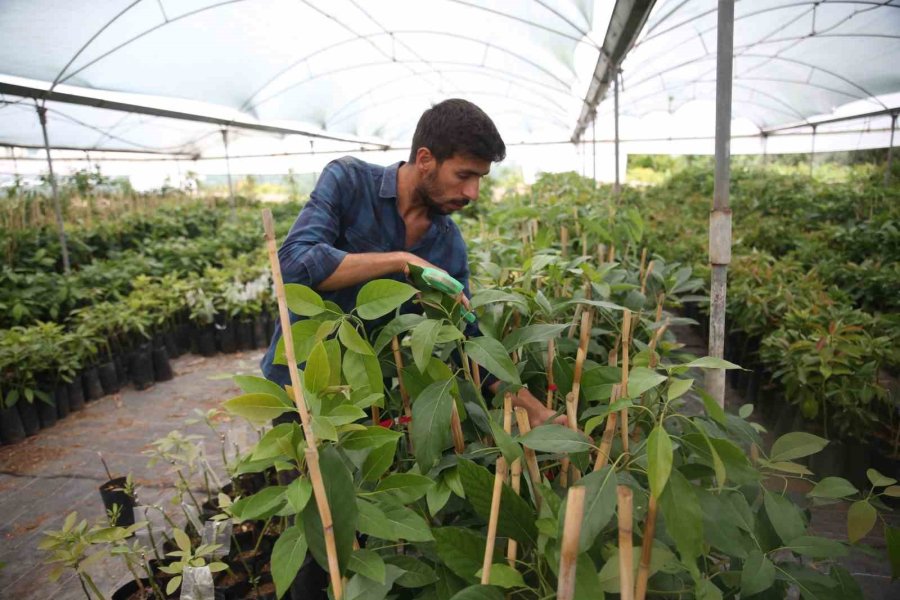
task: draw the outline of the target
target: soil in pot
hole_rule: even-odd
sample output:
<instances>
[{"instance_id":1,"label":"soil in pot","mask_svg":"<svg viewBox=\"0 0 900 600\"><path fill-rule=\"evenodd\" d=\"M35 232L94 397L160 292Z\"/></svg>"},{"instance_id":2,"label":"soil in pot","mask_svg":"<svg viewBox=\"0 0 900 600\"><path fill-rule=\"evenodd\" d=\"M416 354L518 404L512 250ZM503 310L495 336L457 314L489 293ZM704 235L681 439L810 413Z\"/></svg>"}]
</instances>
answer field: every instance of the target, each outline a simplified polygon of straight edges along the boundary
<instances>
[{"instance_id":1,"label":"soil in pot","mask_svg":"<svg viewBox=\"0 0 900 600\"><path fill-rule=\"evenodd\" d=\"M234 353L237 349L236 328L233 321L227 321L222 325L216 325L216 336L218 349L224 353Z\"/></svg>"},{"instance_id":2,"label":"soil in pot","mask_svg":"<svg viewBox=\"0 0 900 600\"><path fill-rule=\"evenodd\" d=\"M70 411L69 403L68 388L67 384L64 382L59 382L59 384L55 387L54 392L55 401L57 409L58 417L60 419L67 417Z\"/></svg>"},{"instance_id":3,"label":"soil in pot","mask_svg":"<svg viewBox=\"0 0 900 600\"><path fill-rule=\"evenodd\" d=\"M97 400L103 397L104 393L103 387L100 380L98 367L88 367L83 372L83 379L85 394L85 400L90 401Z\"/></svg>"},{"instance_id":4,"label":"soil in pot","mask_svg":"<svg viewBox=\"0 0 900 600\"><path fill-rule=\"evenodd\" d=\"M4 444L12 444L17 443L25 439L26 435L20 415L16 406L9 408L0 408L0 441Z\"/></svg>"},{"instance_id":5,"label":"soil in pot","mask_svg":"<svg viewBox=\"0 0 900 600\"><path fill-rule=\"evenodd\" d=\"M153 363L149 344L144 344L132 353L130 359L129 370L133 384L137 390L143 390L152 386L154 382L154 376Z\"/></svg>"},{"instance_id":6,"label":"soil in pot","mask_svg":"<svg viewBox=\"0 0 900 600\"><path fill-rule=\"evenodd\" d=\"M174 374L169 361L168 354L164 346L151 350L154 375L154 379L159 382L173 380Z\"/></svg>"},{"instance_id":7,"label":"soil in pot","mask_svg":"<svg viewBox=\"0 0 900 600\"><path fill-rule=\"evenodd\" d=\"M112 360L98 365L98 373L103 392L108 395L118 393L120 389L120 383L117 374L115 364Z\"/></svg>"},{"instance_id":8,"label":"soil in pot","mask_svg":"<svg viewBox=\"0 0 900 600\"><path fill-rule=\"evenodd\" d=\"M148 579L142 577L141 582L143 587L143 591L136 581L131 580L116 590L112 595L112 600L152 600L156 598Z\"/></svg>"},{"instance_id":9,"label":"soil in pot","mask_svg":"<svg viewBox=\"0 0 900 600\"><path fill-rule=\"evenodd\" d=\"M216 336L216 331L213 326L198 329L196 339L197 349L200 354L205 357L210 357L216 355L217 351Z\"/></svg>"},{"instance_id":10,"label":"soil in pot","mask_svg":"<svg viewBox=\"0 0 900 600\"><path fill-rule=\"evenodd\" d=\"M72 381L67 384L67 388L69 399L69 408L71 412L80 411L84 406L85 400L84 396L83 381L82 375L79 373L74 377Z\"/></svg>"},{"instance_id":11,"label":"soil in pot","mask_svg":"<svg viewBox=\"0 0 900 600\"><path fill-rule=\"evenodd\" d=\"M31 436L37 434L40 429L40 423L37 408L33 402L29 402L24 399L20 399L16 405L26 436ZM40 401L36 399L34 401Z\"/></svg>"},{"instance_id":12,"label":"soil in pot","mask_svg":"<svg viewBox=\"0 0 900 600\"><path fill-rule=\"evenodd\" d=\"M134 499L123 490L126 483L126 477L122 476L109 480L99 487L100 494L107 512L111 510L114 504L118 504L121 508L119 516L116 523L117 526L125 526L134 524L134 517L133 513L134 503Z\"/></svg>"},{"instance_id":13,"label":"soil in pot","mask_svg":"<svg viewBox=\"0 0 900 600\"><path fill-rule=\"evenodd\" d=\"M216 590L220 590L224 593L224 597L230 600L235 598L235 600L245 598L251 587L246 573L241 570L233 569L216 573L214 581Z\"/></svg>"}]
</instances>

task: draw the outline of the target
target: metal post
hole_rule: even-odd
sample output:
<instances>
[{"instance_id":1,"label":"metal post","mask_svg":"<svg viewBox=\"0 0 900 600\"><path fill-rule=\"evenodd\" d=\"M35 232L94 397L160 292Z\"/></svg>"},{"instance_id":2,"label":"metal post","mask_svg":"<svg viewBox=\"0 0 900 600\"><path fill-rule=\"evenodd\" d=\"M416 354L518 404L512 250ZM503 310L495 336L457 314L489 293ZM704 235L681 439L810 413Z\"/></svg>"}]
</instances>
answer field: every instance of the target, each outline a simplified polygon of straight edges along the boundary
<instances>
[{"instance_id":1,"label":"metal post","mask_svg":"<svg viewBox=\"0 0 900 600\"><path fill-rule=\"evenodd\" d=\"M894 134L898 113L891 113L891 128L890 143L888 149L887 162L884 180L885 186L889 185L892 175L892 162L893 156Z\"/></svg>"},{"instance_id":2,"label":"metal post","mask_svg":"<svg viewBox=\"0 0 900 600\"><path fill-rule=\"evenodd\" d=\"M236 219L236 201L234 193L233 185L230 167L229 147L228 136L228 129L221 129L225 152L227 178L229 190L229 195L232 208L232 217Z\"/></svg>"},{"instance_id":3,"label":"metal post","mask_svg":"<svg viewBox=\"0 0 900 600\"><path fill-rule=\"evenodd\" d=\"M615 177L614 192L617 197L620 193L620 150L619 127L619 71L616 67L614 78L614 143L615 165Z\"/></svg>"},{"instance_id":4,"label":"metal post","mask_svg":"<svg viewBox=\"0 0 900 600\"><path fill-rule=\"evenodd\" d=\"M734 13L734 0L718 0L716 104L715 159L714 193L712 210L710 214L709 249L711 269L710 315L709 332L709 355L721 359L724 354L727 269L731 259L731 225L732 215L729 206L731 116L732 94ZM706 389L717 401L720 406L724 406L725 374L724 369L708 369L706 375Z\"/></svg>"},{"instance_id":5,"label":"metal post","mask_svg":"<svg viewBox=\"0 0 900 600\"><path fill-rule=\"evenodd\" d=\"M582 159L582 177L586 177L586 151L585 146L583 141L579 143L579 148Z\"/></svg>"},{"instance_id":6,"label":"metal post","mask_svg":"<svg viewBox=\"0 0 900 600\"><path fill-rule=\"evenodd\" d=\"M592 177L594 181L594 186L596 187L597 180L596 171L596 133L595 129L596 123L596 112L595 112L591 121L592 127Z\"/></svg>"},{"instance_id":7,"label":"metal post","mask_svg":"<svg viewBox=\"0 0 900 600\"><path fill-rule=\"evenodd\" d=\"M767 150L768 140L768 133L762 133L763 145L763 164L765 167L768 163L768 154Z\"/></svg>"},{"instance_id":8,"label":"metal post","mask_svg":"<svg viewBox=\"0 0 900 600\"><path fill-rule=\"evenodd\" d=\"M36 105L36 109L38 114L42 130L49 171L49 179L51 187L55 216L61 248L61 252L64 272L66 274L70 274L70 267L66 236L64 226L57 183L55 177L51 155L46 123L46 113L47 109L43 106Z\"/></svg>"},{"instance_id":9,"label":"metal post","mask_svg":"<svg viewBox=\"0 0 900 600\"><path fill-rule=\"evenodd\" d=\"M809 175L811 179L815 171L814 170L815 150L815 146L817 129L817 125L813 124L812 127L812 134L811 149L810 158Z\"/></svg>"}]
</instances>

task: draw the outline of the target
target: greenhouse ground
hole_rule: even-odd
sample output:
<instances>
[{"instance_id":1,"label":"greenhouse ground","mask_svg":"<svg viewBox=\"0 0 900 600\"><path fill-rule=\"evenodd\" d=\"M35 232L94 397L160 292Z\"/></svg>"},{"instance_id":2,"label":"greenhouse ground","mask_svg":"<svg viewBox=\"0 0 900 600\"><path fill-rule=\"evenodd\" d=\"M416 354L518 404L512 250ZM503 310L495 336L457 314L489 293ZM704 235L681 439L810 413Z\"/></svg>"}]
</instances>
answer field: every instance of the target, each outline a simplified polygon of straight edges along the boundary
<instances>
[{"instance_id":1,"label":"greenhouse ground","mask_svg":"<svg viewBox=\"0 0 900 600\"><path fill-rule=\"evenodd\" d=\"M74 510L92 522L102 516L103 510L97 487L107 479L96 452L101 451L115 474L133 473L143 503L163 503L171 494L174 478L161 464L149 469L146 456L141 453L151 442L175 429L205 436L212 466L221 472L220 442L205 424L184 425L197 408L203 411L215 407L224 399L238 392L228 375L256 372L261 351L204 358L190 354L172 362L177 378L142 392L130 389L88 404L84 411L17 445L0 448L0 505L2 544L0 551L0 598L22 600L53 598L57 600L81 599L85 596L73 575L67 573L56 583L47 580L50 569L42 563L42 553L36 548L44 529L58 529L66 515ZM900 582L891 582L881 527L876 527L863 543L873 549L868 553L856 548L842 562L857 579L868 600L887 600L900 597ZM816 508L812 512L812 528L815 534L842 540L846 534L846 505ZM118 561L104 560L90 568L100 589L109 595L130 577ZM703 341L692 328L679 327L676 335L687 351L700 355L705 353ZM726 401L733 411L744 402L730 388ZM791 490L799 502L806 490L799 486ZM247 432L242 423L232 423L231 430ZM886 515L895 527L900 521L895 515Z\"/></svg>"}]
</instances>

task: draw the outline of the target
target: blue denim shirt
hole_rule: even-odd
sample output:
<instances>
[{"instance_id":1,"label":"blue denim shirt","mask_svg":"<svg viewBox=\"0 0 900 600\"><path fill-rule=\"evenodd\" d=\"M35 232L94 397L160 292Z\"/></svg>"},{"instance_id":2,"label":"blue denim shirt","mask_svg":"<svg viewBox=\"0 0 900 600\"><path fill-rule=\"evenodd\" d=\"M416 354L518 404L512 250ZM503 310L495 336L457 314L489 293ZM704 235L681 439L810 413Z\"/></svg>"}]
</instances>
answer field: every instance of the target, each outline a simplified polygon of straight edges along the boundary
<instances>
[{"instance_id":1,"label":"blue denim shirt","mask_svg":"<svg viewBox=\"0 0 900 600\"><path fill-rule=\"evenodd\" d=\"M278 252L284 282L301 284L315 288L333 273L348 253L408 251L445 270L465 286L465 294L469 296L469 268L465 243L457 226L449 216L435 214L425 235L411 248L405 248L406 228L397 206L397 174L402 162L385 167L367 163L352 157L344 157L329 163L323 171L315 188ZM281 327L278 321L270 346L260 364L265 378L283 385L291 383L287 366L273 364L276 346L281 336ZM319 293L326 300L332 300L348 313L355 305L357 293L365 282L339 290ZM390 315L380 320L366 323L370 333L391 319ZM422 312L410 301L401 308L401 312ZM398 273L387 277L404 282L404 274ZM477 335L477 328L470 326L469 335ZM302 318L291 314L292 323Z\"/></svg>"}]
</instances>

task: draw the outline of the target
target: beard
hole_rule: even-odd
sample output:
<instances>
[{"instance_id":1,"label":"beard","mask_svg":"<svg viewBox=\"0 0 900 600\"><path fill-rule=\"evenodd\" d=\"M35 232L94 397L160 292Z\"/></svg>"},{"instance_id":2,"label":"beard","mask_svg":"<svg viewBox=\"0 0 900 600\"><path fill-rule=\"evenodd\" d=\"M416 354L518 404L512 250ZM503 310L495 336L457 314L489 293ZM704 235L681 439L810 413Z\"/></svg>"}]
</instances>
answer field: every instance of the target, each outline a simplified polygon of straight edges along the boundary
<instances>
[{"instance_id":1,"label":"beard","mask_svg":"<svg viewBox=\"0 0 900 600\"><path fill-rule=\"evenodd\" d=\"M456 198L443 198L443 191L437 180L437 174L436 170L425 175L421 183L416 186L415 191L418 196L421 200L428 208L431 213L435 214L448 215L467 206L471 202L466 198L462 197Z\"/></svg>"}]
</instances>

